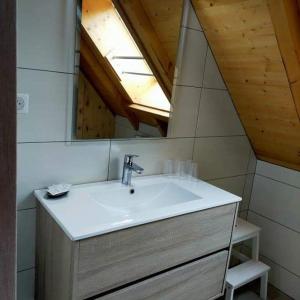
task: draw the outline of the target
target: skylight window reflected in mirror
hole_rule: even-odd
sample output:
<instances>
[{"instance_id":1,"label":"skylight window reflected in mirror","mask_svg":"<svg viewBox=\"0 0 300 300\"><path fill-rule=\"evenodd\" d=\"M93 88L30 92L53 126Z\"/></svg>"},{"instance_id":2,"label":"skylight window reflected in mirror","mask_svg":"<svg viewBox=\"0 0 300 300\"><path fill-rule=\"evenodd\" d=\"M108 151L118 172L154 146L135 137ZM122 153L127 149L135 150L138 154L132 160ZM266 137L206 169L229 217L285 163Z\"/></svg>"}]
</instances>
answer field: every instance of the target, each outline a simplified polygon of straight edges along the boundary
<instances>
[{"instance_id":1,"label":"skylight window reflected in mirror","mask_svg":"<svg viewBox=\"0 0 300 300\"><path fill-rule=\"evenodd\" d=\"M145 58L141 52L123 21L114 6L111 0L94 1L95 8L94 11L89 2L89 7L86 7L84 0L82 2L82 24L85 29L103 57L107 59L133 103L168 112L170 111L170 103L158 81L152 72Z\"/></svg>"}]
</instances>

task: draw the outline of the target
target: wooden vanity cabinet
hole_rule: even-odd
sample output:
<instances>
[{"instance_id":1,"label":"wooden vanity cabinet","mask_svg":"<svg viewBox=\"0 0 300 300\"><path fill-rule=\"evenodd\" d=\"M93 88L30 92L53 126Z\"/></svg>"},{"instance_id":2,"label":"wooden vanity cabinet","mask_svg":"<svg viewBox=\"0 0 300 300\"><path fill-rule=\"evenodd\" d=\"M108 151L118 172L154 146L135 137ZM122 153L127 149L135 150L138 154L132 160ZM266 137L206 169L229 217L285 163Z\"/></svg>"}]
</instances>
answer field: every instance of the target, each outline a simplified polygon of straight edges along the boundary
<instances>
[{"instance_id":1,"label":"wooden vanity cabinet","mask_svg":"<svg viewBox=\"0 0 300 300\"><path fill-rule=\"evenodd\" d=\"M71 241L41 205L38 206L37 227L37 299L48 300L85 299L92 297L99 300L127 300L158 299L171 300L188 299L207 300L222 293L228 256L228 252L237 205L232 204L183 215L114 232L78 241Z\"/></svg>"},{"instance_id":2,"label":"wooden vanity cabinet","mask_svg":"<svg viewBox=\"0 0 300 300\"><path fill-rule=\"evenodd\" d=\"M228 255L228 251L222 251L217 253L190 263L184 265L137 283L113 293L96 298L98 300L157 300L181 300L185 299L192 300L205 300L210 299L222 293L224 279Z\"/></svg>"}]
</instances>

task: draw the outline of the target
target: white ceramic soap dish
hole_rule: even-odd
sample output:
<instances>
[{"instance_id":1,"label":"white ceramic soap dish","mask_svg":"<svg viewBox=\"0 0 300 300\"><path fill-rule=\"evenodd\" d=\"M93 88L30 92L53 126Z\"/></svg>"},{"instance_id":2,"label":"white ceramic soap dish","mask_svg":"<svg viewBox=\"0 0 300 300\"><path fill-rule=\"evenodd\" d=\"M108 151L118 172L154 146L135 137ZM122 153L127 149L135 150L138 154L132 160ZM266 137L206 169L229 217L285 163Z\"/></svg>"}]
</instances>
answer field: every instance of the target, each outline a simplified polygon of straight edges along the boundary
<instances>
[{"instance_id":1,"label":"white ceramic soap dish","mask_svg":"<svg viewBox=\"0 0 300 300\"><path fill-rule=\"evenodd\" d=\"M48 187L47 191L47 195L51 198L57 198L65 195L69 192L72 185L70 184L55 184L57 185L52 185Z\"/></svg>"}]
</instances>

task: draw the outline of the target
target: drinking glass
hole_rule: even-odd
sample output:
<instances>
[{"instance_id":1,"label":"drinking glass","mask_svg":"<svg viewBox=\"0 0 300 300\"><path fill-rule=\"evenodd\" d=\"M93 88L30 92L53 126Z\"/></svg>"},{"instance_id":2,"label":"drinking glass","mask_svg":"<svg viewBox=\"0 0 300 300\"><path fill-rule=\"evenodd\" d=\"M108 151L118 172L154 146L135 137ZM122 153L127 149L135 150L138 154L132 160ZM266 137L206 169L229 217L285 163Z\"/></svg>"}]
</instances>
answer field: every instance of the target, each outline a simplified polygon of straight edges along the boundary
<instances>
[{"instance_id":1,"label":"drinking glass","mask_svg":"<svg viewBox=\"0 0 300 300\"><path fill-rule=\"evenodd\" d=\"M164 163L164 168L163 173L169 176L172 176L174 173L174 161L172 160L166 160Z\"/></svg>"},{"instance_id":2,"label":"drinking glass","mask_svg":"<svg viewBox=\"0 0 300 300\"><path fill-rule=\"evenodd\" d=\"M175 164L175 172L174 172L177 177L183 177L185 173L185 161L182 161L176 160L174 164Z\"/></svg>"},{"instance_id":3,"label":"drinking glass","mask_svg":"<svg viewBox=\"0 0 300 300\"><path fill-rule=\"evenodd\" d=\"M192 179L197 180L198 178L198 164L194 162L191 164L191 175Z\"/></svg>"}]
</instances>

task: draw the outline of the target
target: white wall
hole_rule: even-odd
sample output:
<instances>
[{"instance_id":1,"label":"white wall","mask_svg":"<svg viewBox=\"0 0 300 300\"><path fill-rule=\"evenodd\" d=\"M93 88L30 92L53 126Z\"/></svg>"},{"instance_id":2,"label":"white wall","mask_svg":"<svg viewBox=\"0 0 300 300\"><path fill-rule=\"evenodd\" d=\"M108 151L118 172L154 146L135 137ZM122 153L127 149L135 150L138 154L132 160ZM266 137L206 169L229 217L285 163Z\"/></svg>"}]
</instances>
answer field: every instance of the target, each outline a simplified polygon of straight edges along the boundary
<instances>
[{"instance_id":1,"label":"white wall","mask_svg":"<svg viewBox=\"0 0 300 300\"><path fill-rule=\"evenodd\" d=\"M300 172L281 167L268 163L262 161L258 161L254 182L252 195L248 217L249 222L256 224L262 228L260 252L261 251L262 260L271 266L270 282L294 299L300 299L300 201Z\"/></svg>"},{"instance_id":2,"label":"white wall","mask_svg":"<svg viewBox=\"0 0 300 300\"><path fill-rule=\"evenodd\" d=\"M71 109L69 104L73 101L73 76L75 21L75 0L18 0L17 20L18 26L18 61L17 65L18 85L18 92L30 94L29 114L18 115L18 161L17 178L18 234L18 300L33 299L35 256L35 201L32 195L34 189L45 187L51 184L61 182L80 183L119 178L124 153L131 152L141 155L137 162L145 168L145 175L162 173L162 162L166 159L195 159L199 164L200 176L216 185L245 197L242 207L244 215L248 208L248 202L255 165L255 160L251 149L210 51L203 33L194 15L190 15L188 23L182 27L187 39L183 53L184 57L181 74L178 79L174 99L176 108L171 122L170 139L80 141L68 142Z\"/></svg>"}]
</instances>

